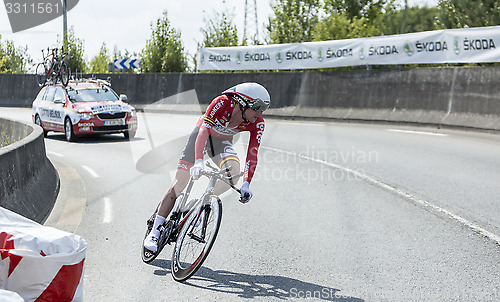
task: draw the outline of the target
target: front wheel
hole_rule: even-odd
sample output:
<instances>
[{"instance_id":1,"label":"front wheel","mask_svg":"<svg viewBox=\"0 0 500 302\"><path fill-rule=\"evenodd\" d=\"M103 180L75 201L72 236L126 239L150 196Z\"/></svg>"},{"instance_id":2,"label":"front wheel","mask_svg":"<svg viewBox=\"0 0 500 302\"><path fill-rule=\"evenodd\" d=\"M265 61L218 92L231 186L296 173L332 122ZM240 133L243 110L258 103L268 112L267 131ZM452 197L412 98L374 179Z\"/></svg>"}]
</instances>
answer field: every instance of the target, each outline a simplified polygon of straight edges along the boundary
<instances>
[{"instance_id":1,"label":"front wheel","mask_svg":"<svg viewBox=\"0 0 500 302\"><path fill-rule=\"evenodd\" d=\"M211 196L208 202L201 206L198 211L192 212L187 220L184 224L178 236L172 256L171 267L172 276L177 281L181 282L186 280L196 273L201 266L208 255L214 243L220 227L222 216L222 204L219 198L215 196Z\"/></svg>"},{"instance_id":2,"label":"front wheel","mask_svg":"<svg viewBox=\"0 0 500 302\"><path fill-rule=\"evenodd\" d=\"M65 119L65 135L66 139L68 142L72 142L76 141L76 136L73 130L73 126L71 121L69 117Z\"/></svg>"},{"instance_id":3,"label":"front wheel","mask_svg":"<svg viewBox=\"0 0 500 302\"><path fill-rule=\"evenodd\" d=\"M123 132L125 139L133 139L135 137L136 133L136 131L134 130L128 130L124 132Z\"/></svg>"}]
</instances>

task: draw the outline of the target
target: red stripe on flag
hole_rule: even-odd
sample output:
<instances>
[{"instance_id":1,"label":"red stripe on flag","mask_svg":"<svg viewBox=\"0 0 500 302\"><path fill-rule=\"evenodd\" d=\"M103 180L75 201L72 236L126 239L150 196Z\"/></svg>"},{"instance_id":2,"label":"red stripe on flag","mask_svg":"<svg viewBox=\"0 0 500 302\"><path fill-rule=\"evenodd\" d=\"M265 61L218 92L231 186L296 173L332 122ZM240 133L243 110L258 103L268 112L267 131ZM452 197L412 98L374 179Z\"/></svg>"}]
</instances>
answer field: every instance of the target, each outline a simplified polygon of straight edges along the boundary
<instances>
[{"instance_id":1,"label":"red stripe on flag","mask_svg":"<svg viewBox=\"0 0 500 302\"><path fill-rule=\"evenodd\" d=\"M80 282L83 270L84 264L84 258L81 262L73 265L64 265L59 271L48 287L44 291L35 301L36 302L66 301L71 301L73 298Z\"/></svg>"},{"instance_id":2,"label":"red stripe on flag","mask_svg":"<svg viewBox=\"0 0 500 302\"><path fill-rule=\"evenodd\" d=\"M10 261L9 266L8 277L11 277L10 276L17 266L22 259L24 257L20 256L14 255L9 252L9 250L15 249L14 244L14 236L4 232L0 232L0 256L3 261L6 257L10 258Z\"/></svg>"}]
</instances>

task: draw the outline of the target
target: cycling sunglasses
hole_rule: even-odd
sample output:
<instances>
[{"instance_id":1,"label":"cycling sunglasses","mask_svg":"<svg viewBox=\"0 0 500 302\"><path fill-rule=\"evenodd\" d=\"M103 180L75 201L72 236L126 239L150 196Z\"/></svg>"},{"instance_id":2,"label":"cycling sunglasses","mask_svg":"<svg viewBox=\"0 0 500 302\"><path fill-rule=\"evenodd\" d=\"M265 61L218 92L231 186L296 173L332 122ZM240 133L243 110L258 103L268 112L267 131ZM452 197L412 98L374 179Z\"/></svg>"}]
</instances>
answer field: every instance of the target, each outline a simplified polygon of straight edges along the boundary
<instances>
[{"instance_id":1,"label":"cycling sunglasses","mask_svg":"<svg viewBox=\"0 0 500 302\"><path fill-rule=\"evenodd\" d=\"M245 107L247 106L253 110L263 112L268 109L270 104L265 102L259 98L253 100L241 94L235 93L231 95L233 96L233 98L241 105Z\"/></svg>"},{"instance_id":2,"label":"cycling sunglasses","mask_svg":"<svg viewBox=\"0 0 500 302\"><path fill-rule=\"evenodd\" d=\"M265 103L263 100L259 99L254 99L256 100L250 101L248 102L252 105L250 105L250 108L256 111L264 112L264 111L268 109L270 104L269 103Z\"/></svg>"}]
</instances>

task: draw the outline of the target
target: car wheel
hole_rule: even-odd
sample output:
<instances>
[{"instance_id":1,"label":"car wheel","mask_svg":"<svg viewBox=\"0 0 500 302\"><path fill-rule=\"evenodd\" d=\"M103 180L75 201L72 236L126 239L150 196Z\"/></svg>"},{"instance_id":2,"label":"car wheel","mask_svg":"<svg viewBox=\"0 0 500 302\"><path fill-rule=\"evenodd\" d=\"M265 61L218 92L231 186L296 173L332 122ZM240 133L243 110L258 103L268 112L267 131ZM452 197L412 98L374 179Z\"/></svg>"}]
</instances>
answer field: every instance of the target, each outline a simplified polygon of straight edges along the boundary
<instances>
[{"instance_id":1,"label":"car wheel","mask_svg":"<svg viewBox=\"0 0 500 302\"><path fill-rule=\"evenodd\" d=\"M71 122L70 118L66 118L65 123L65 136L67 141L70 142L74 142L76 139L76 135L74 134L72 122Z\"/></svg>"},{"instance_id":2,"label":"car wheel","mask_svg":"<svg viewBox=\"0 0 500 302\"><path fill-rule=\"evenodd\" d=\"M44 137L48 137L47 136L48 131L43 128L40 116L37 114L35 117L35 124L41 127L43 130Z\"/></svg>"},{"instance_id":3,"label":"car wheel","mask_svg":"<svg viewBox=\"0 0 500 302\"><path fill-rule=\"evenodd\" d=\"M125 138L127 139L131 139L135 137L136 133L136 131L127 131L123 132Z\"/></svg>"}]
</instances>

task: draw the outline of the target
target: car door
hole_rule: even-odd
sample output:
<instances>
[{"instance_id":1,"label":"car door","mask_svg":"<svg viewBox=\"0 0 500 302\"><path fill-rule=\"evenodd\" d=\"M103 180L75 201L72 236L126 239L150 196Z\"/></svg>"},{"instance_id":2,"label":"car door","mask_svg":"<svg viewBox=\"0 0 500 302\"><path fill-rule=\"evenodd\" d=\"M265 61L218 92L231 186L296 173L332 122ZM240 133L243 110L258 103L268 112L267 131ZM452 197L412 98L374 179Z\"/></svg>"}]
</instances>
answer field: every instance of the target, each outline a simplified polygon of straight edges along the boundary
<instances>
[{"instance_id":1,"label":"car door","mask_svg":"<svg viewBox=\"0 0 500 302\"><path fill-rule=\"evenodd\" d=\"M54 97L55 91L55 87L46 87L46 90L42 97L41 101L38 103L40 104L39 108L40 116L45 128L48 130L55 130L54 127L52 117L51 118L52 102Z\"/></svg>"},{"instance_id":2,"label":"car door","mask_svg":"<svg viewBox=\"0 0 500 302\"><path fill-rule=\"evenodd\" d=\"M66 96L64 92L62 87L56 87L54 98L52 103L53 113L52 112L53 117L53 121L57 128L62 129L64 129L64 125L65 109L64 107L66 103Z\"/></svg>"},{"instance_id":3,"label":"car door","mask_svg":"<svg viewBox=\"0 0 500 302\"><path fill-rule=\"evenodd\" d=\"M51 130L58 131L62 131L63 129L62 123L59 121L61 120L60 115L60 109L62 109L61 104L54 103L57 89L56 87L49 87L47 93L45 97L44 108L44 115L46 116L48 124Z\"/></svg>"},{"instance_id":4,"label":"car door","mask_svg":"<svg viewBox=\"0 0 500 302\"><path fill-rule=\"evenodd\" d=\"M43 111L44 99L47 92L48 87L43 87L40 91L35 99L32 104L32 115L34 118L38 115L44 126L45 122L44 112Z\"/></svg>"}]
</instances>

